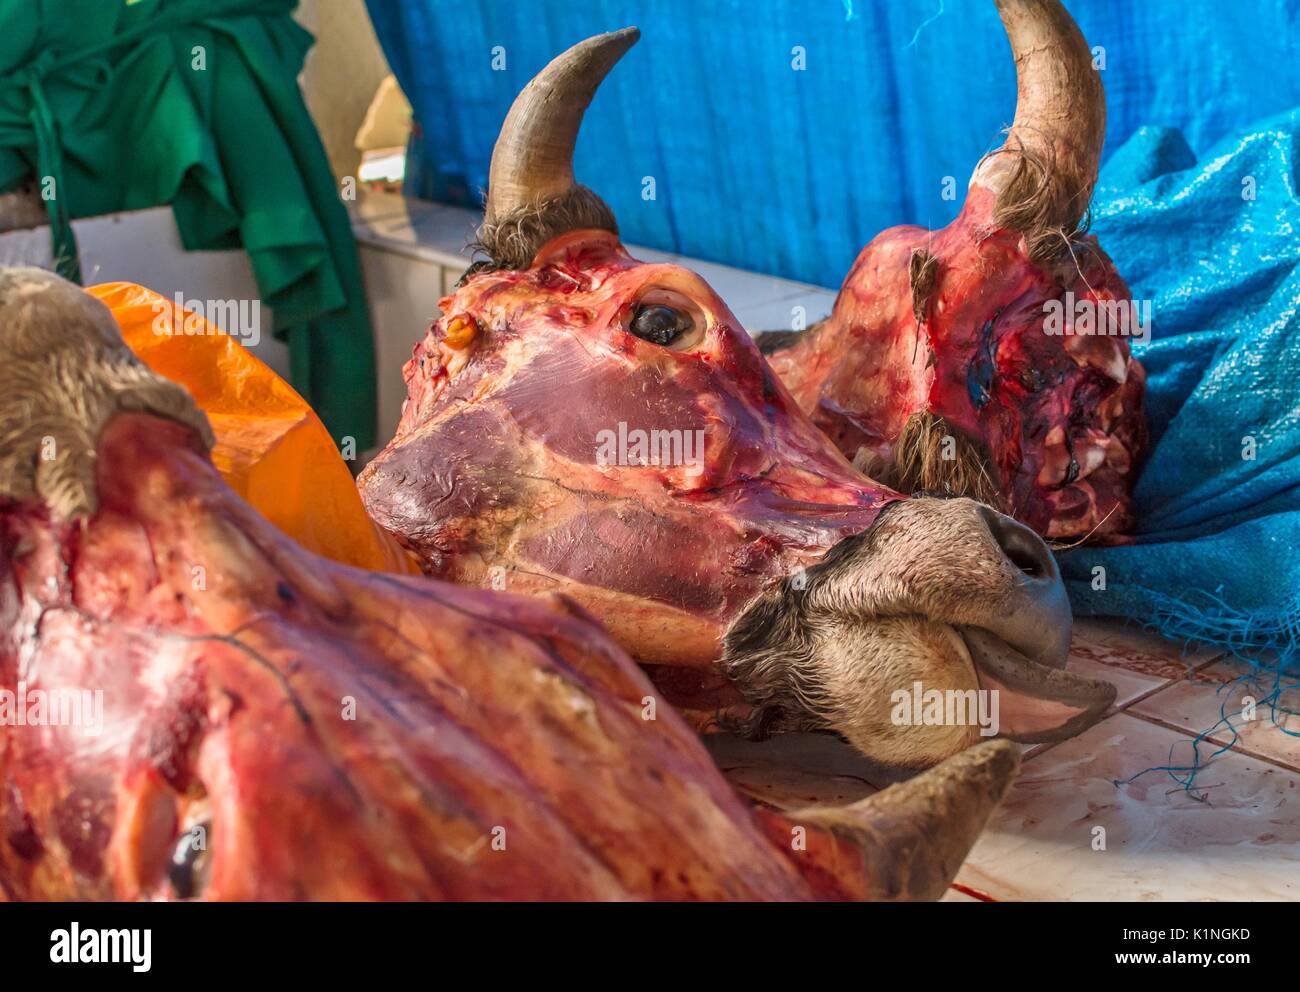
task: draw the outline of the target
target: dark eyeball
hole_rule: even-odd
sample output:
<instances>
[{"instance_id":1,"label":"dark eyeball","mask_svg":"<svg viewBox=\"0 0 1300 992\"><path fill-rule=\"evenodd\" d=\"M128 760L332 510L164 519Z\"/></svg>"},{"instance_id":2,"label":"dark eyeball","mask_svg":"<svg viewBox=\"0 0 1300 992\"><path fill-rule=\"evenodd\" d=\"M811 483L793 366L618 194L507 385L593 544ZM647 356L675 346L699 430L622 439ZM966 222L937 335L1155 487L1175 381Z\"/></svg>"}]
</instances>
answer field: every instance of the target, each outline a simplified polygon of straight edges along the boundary
<instances>
[{"instance_id":1,"label":"dark eyeball","mask_svg":"<svg viewBox=\"0 0 1300 992\"><path fill-rule=\"evenodd\" d=\"M709 319L706 310L686 293L660 285L644 287L641 293L621 315L622 328L641 339L672 351L688 352L698 348L705 342Z\"/></svg>"},{"instance_id":2,"label":"dark eyeball","mask_svg":"<svg viewBox=\"0 0 1300 992\"><path fill-rule=\"evenodd\" d=\"M631 332L638 337L662 346L669 346L693 327L693 321L690 315L666 305L657 303L639 305L634 312L630 325Z\"/></svg>"}]
</instances>

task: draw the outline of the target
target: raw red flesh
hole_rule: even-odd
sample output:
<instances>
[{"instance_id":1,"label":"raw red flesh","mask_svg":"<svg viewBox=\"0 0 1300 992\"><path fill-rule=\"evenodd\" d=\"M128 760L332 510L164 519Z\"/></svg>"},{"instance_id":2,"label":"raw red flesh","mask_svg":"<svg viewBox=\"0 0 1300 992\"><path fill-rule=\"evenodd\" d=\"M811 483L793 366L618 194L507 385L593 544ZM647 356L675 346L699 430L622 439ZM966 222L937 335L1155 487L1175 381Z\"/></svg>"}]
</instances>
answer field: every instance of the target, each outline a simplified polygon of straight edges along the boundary
<instances>
[{"instance_id":1,"label":"raw red flesh","mask_svg":"<svg viewBox=\"0 0 1300 992\"><path fill-rule=\"evenodd\" d=\"M897 493L864 480L798 408L728 309L699 277L677 266L639 263L607 232L578 231L552 241L528 270L476 274L451 298L404 369L409 395L396 436L360 477L363 497L371 514L419 555L428 573L464 584L501 585L520 591L562 591L578 600L644 661L704 665L718 656L721 631L767 583L818 559L843 537L865 530ZM681 465L598 465L598 431L617 431L621 422L630 430L704 431L704 466L698 475ZM622 323L643 292L652 287L678 292L706 312L708 329L698 347L678 352L638 339ZM469 347L453 348L446 340L450 321L476 320L478 333Z\"/></svg>"},{"instance_id":2,"label":"raw red flesh","mask_svg":"<svg viewBox=\"0 0 1300 992\"><path fill-rule=\"evenodd\" d=\"M57 526L40 505L0 505L0 688L104 690L104 729L96 738L66 726L0 726L0 896L10 899L118 899L174 897L164 870L188 810L210 804L211 879L202 896L213 899L610 898L797 898L861 895L864 882L857 850L816 834L814 848L831 844L843 883L819 875L811 887L766 835L790 837L789 824L756 821L722 779L695 737L666 704L644 720L651 684L609 638L565 602L519 598L351 569L311 555L288 541L226 487L188 427L140 414L118 414L101 435L97 451L98 512L90 519ZM505 851L494 849L494 828L504 828ZM355 700L355 720L342 718L348 698Z\"/></svg>"},{"instance_id":3,"label":"raw red flesh","mask_svg":"<svg viewBox=\"0 0 1300 992\"><path fill-rule=\"evenodd\" d=\"M1076 300L1129 301L1129 290L1093 237L1077 238L1052 271L1029 260L1019 234L993 226L993 193L973 184L960 217L940 232L902 226L882 233L862 251L845 281L830 319L769 359L774 369L812 419L852 458L862 446L887 461L908 418L922 410L939 415L952 427L981 442L992 456L1005 510L1049 538L1116 538L1129 532L1134 522L1130 489L1147 441L1142 405L1145 377L1125 338L1109 334L1052 336L1043 332L1045 302L1072 292ZM920 324L915 316L909 270L915 250L926 250L937 261L937 278Z\"/></svg>"}]
</instances>

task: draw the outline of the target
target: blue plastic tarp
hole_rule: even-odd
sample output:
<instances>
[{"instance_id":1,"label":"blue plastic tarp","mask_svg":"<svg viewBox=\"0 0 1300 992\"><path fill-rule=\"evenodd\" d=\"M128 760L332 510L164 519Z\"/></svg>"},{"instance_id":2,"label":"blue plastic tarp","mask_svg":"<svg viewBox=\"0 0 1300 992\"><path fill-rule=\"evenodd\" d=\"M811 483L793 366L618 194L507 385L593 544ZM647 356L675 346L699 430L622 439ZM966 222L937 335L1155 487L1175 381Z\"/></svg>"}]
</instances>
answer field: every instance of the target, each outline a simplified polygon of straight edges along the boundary
<instances>
[{"instance_id":1,"label":"blue plastic tarp","mask_svg":"<svg viewBox=\"0 0 1300 992\"><path fill-rule=\"evenodd\" d=\"M499 126L518 91L550 58L584 37L635 23L643 37L605 81L587 113L575 157L576 174L611 204L627 241L825 286L836 287L860 248L879 231L904 222L940 227L954 217L971 170L1015 114L1015 67L992 0L461 0L368 0L372 19L398 80L411 101L422 131L411 194L477 207ZM1300 0L1066 0L1097 56L1108 95L1108 154L1145 124L1180 128L1193 150L1202 152L1240 126L1300 104ZM654 199L644 199L647 177L654 180Z\"/></svg>"},{"instance_id":2,"label":"blue plastic tarp","mask_svg":"<svg viewBox=\"0 0 1300 992\"><path fill-rule=\"evenodd\" d=\"M1137 485L1138 544L1112 549L1081 548L1062 556L1076 611L1132 616L1155 624L1165 632L1234 646L1263 644L1294 654L1300 641L1300 193L1300 109L1239 130L1196 159L1177 130L1144 128L1116 152L1103 172L1093 204L1093 229L1114 258L1136 297L1153 301L1152 341L1133 347L1149 374L1148 400L1155 447Z\"/></svg>"},{"instance_id":3,"label":"blue plastic tarp","mask_svg":"<svg viewBox=\"0 0 1300 992\"><path fill-rule=\"evenodd\" d=\"M763 0L610 0L581 4L492 0L368 0L377 31L421 124L414 193L477 206L500 122L517 92L553 55L587 35L635 23L644 37L604 83L587 115L574 164L578 176L612 204L628 241L829 286L837 286L860 247L878 231L903 222L940 227L955 216L970 171L1015 112L1014 65L990 0ZM1153 301L1153 341L1137 350L1150 375L1148 401L1155 445L1138 486L1139 543L1114 549L1081 548L1061 556L1078 612L1135 617L1164 631L1242 648L1268 646L1294 657L1300 625L1300 271L1300 199L1297 195L1297 149L1300 144L1300 0L1067 0L1091 45L1109 97L1106 164L1093 205L1093 227L1138 298Z\"/></svg>"}]
</instances>

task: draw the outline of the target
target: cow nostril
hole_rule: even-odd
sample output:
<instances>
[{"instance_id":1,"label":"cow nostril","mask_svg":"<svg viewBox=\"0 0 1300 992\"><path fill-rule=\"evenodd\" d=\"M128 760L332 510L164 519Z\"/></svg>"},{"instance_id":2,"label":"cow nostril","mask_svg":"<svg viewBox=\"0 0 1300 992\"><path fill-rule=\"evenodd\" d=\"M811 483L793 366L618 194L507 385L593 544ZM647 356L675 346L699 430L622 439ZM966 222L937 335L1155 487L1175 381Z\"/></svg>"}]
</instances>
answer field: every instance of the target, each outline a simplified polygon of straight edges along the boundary
<instances>
[{"instance_id":1,"label":"cow nostril","mask_svg":"<svg viewBox=\"0 0 1300 992\"><path fill-rule=\"evenodd\" d=\"M1040 561L1035 557L1026 553L1017 547L1003 548L1010 561L1026 574L1032 577L1038 577L1044 574Z\"/></svg>"},{"instance_id":2,"label":"cow nostril","mask_svg":"<svg viewBox=\"0 0 1300 992\"><path fill-rule=\"evenodd\" d=\"M1069 654L1072 623L1070 606L1057 564L1045 541L1034 531L1021 523L984 505L977 509L987 533L1008 565L1017 569L999 584L1004 587L988 600L986 613L978 625L1029 659L1052 668L1065 668ZM988 555L991 549L984 543L979 554Z\"/></svg>"},{"instance_id":3,"label":"cow nostril","mask_svg":"<svg viewBox=\"0 0 1300 992\"><path fill-rule=\"evenodd\" d=\"M1046 543L1032 530L1011 518L987 507L981 506L980 511L992 537L1006 558L1023 573L1032 578L1055 578L1056 566Z\"/></svg>"}]
</instances>

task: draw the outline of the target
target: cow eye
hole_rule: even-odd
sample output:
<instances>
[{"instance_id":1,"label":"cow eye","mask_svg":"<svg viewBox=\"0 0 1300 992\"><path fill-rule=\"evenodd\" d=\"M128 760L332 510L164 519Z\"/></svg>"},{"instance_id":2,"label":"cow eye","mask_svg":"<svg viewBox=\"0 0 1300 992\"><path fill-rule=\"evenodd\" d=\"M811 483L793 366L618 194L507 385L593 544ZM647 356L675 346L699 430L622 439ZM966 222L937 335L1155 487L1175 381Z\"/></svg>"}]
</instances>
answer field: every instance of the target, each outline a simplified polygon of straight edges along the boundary
<instances>
[{"instance_id":1,"label":"cow eye","mask_svg":"<svg viewBox=\"0 0 1300 992\"><path fill-rule=\"evenodd\" d=\"M656 289L644 294L632 308L627 323L627 330L640 339L674 350L684 350L695 346L702 340L705 322L703 312L688 299L680 294L666 290Z\"/></svg>"},{"instance_id":2,"label":"cow eye","mask_svg":"<svg viewBox=\"0 0 1300 992\"><path fill-rule=\"evenodd\" d=\"M645 340L664 346L671 345L684 333L690 330L692 323L689 315L662 304L642 304L635 309L631 325L632 333Z\"/></svg>"}]
</instances>

